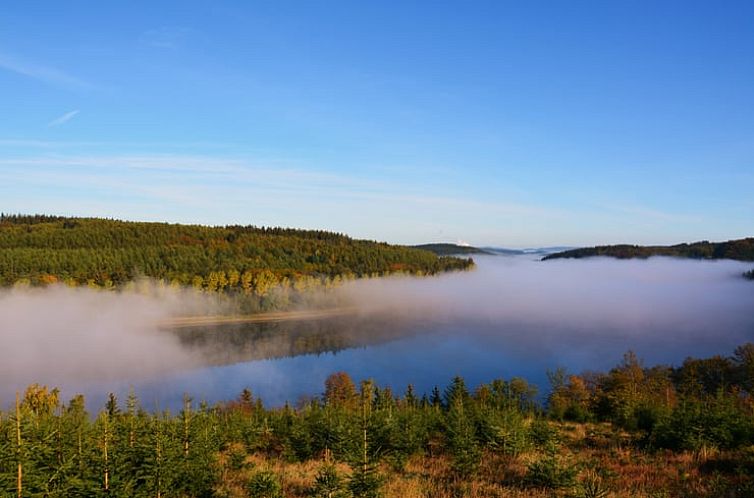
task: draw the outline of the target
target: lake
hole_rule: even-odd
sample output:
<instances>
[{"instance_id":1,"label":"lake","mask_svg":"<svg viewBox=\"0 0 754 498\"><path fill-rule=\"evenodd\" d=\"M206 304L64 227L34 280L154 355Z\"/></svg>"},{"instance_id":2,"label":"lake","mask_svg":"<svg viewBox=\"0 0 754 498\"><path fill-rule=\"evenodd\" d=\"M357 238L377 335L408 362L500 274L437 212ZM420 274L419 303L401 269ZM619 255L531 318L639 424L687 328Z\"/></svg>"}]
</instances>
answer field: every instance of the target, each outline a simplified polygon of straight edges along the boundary
<instances>
[{"instance_id":1,"label":"lake","mask_svg":"<svg viewBox=\"0 0 754 498\"><path fill-rule=\"evenodd\" d=\"M393 278L356 282L342 288L343 298L364 311L359 316L307 323L243 326L186 331L178 335L180 346L205 361L201 367L176 369L147 379L80 383L77 388L86 391L93 403L101 403L106 392L114 391L122 398L132 386L147 409L179 407L183 392L210 403L233 399L246 387L272 406L322 393L325 378L335 371L347 371L355 380L370 379L401 394L410 382L420 394L428 392L436 385L443 389L453 376L461 374L472 387L495 378L523 377L547 391L546 371L561 366L574 373L590 370L606 370L617 364L628 349L635 351L647 366L659 363L679 364L687 356L729 355L736 346L754 339L754 283L740 277L751 265L730 261L694 261L665 258L623 261L608 259L538 261L531 256L478 256L476 271L426 278Z\"/></svg>"}]
</instances>

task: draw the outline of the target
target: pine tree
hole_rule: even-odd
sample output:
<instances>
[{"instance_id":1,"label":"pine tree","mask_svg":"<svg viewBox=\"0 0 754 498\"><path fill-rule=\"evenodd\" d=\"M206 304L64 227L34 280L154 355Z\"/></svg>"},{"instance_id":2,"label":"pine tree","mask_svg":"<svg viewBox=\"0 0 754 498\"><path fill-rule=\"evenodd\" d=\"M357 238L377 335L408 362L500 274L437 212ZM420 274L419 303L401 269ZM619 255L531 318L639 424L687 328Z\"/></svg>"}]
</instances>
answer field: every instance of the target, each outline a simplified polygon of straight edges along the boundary
<instances>
[{"instance_id":1,"label":"pine tree","mask_svg":"<svg viewBox=\"0 0 754 498\"><path fill-rule=\"evenodd\" d=\"M18 498L22 498L23 494L23 454L22 437L21 412L19 398L19 393L16 393L15 412L16 445L17 473L17 484L16 489Z\"/></svg>"},{"instance_id":2,"label":"pine tree","mask_svg":"<svg viewBox=\"0 0 754 498\"><path fill-rule=\"evenodd\" d=\"M344 481L333 464L327 460L319 470L314 483L309 493L310 498L347 498L349 494L346 488Z\"/></svg>"},{"instance_id":3,"label":"pine tree","mask_svg":"<svg viewBox=\"0 0 754 498\"><path fill-rule=\"evenodd\" d=\"M408 407L413 409L418 407L419 401L415 393L414 388L412 384L408 384L404 397L404 402Z\"/></svg>"},{"instance_id":4,"label":"pine tree","mask_svg":"<svg viewBox=\"0 0 754 498\"><path fill-rule=\"evenodd\" d=\"M469 400L470 396L464 380L461 376L455 376L450 384L445 390L443 398L443 407L447 410L455 406L459 403L464 406Z\"/></svg>"},{"instance_id":5,"label":"pine tree","mask_svg":"<svg viewBox=\"0 0 754 498\"><path fill-rule=\"evenodd\" d=\"M468 395L462 380L458 376L456 380L446 393L446 403L449 403L446 419L446 430L449 448L453 459L452 467L454 472L460 479L465 480L477 469L482 455L476 438L475 425L467 407L464 403L464 394Z\"/></svg>"},{"instance_id":6,"label":"pine tree","mask_svg":"<svg viewBox=\"0 0 754 498\"><path fill-rule=\"evenodd\" d=\"M370 458L369 425L372 414L372 405L374 393L374 387L372 381L363 381L361 388L361 412L360 443L357 455L351 460L352 473L349 483L349 489L355 498L377 498L381 496L382 480L377 471L375 462Z\"/></svg>"},{"instance_id":7,"label":"pine tree","mask_svg":"<svg viewBox=\"0 0 754 498\"><path fill-rule=\"evenodd\" d=\"M248 482L246 487L250 497L253 498L283 498L282 487L277 476L272 471L258 471L252 475Z\"/></svg>"}]
</instances>

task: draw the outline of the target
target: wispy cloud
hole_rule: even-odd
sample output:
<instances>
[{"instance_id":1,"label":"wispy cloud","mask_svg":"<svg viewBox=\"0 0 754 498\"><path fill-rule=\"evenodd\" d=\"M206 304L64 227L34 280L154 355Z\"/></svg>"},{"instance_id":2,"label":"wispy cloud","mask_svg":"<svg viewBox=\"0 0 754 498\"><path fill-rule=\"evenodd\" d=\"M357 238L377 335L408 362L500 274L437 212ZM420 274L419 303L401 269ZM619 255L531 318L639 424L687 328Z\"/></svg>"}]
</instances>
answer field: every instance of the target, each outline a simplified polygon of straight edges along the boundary
<instances>
[{"instance_id":1,"label":"wispy cloud","mask_svg":"<svg viewBox=\"0 0 754 498\"><path fill-rule=\"evenodd\" d=\"M420 189L413 189L391 181L369 179L323 171L297 169L287 164L261 163L242 159L194 155L159 154L89 155L85 156L63 155L10 158L0 158L0 165L8 170L18 168L28 176L31 168L40 173L39 178L51 178L54 182L76 177L75 183L83 183L94 178L105 176L144 185L150 192L163 191L168 184L172 190L184 188L191 192L190 197L220 199L243 198L251 192L260 197L270 195L276 200L282 196L292 199L312 199L323 205L331 202L368 203L410 206L429 211L485 212L508 216L518 215L560 217L564 212L534 205L500 201L488 202L457 195L440 193L429 195Z\"/></svg>"},{"instance_id":2,"label":"wispy cloud","mask_svg":"<svg viewBox=\"0 0 754 498\"><path fill-rule=\"evenodd\" d=\"M239 147L243 144L227 142L199 141L169 142L152 141L148 142L132 141L77 141L45 140L21 138L0 138L0 147L16 147L28 149L73 148L85 147L90 151L94 148L118 148L122 150L166 150L170 151L192 149L230 149ZM150 155L157 155L155 152Z\"/></svg>"},{"instance_id":3,"label":"wispy cloud","mask_svg":"<svg viewBox=\"0 0 754 498\"><path fill-rule=\"evenodd\" d=\"M358 237L384 239L396 242L415 243L430 240L468 240L477 244L517 246L558 245L587 245L619 242L664 243L700 239L696 213L681 214L658 211L649 206L620 206L580 209L536 199L521 199L515 196L475 197L457 189L427 189L426 185L403 181L399 178L378 178L301 167L294 162L222 155L168 154L71 154L46 150L44 154L5 155L0 161L0 196L8 206L18 211L37 212L44 211L200 223L243 223L320 228L343 231ZM706 238L737 238L729 234L707 234ZM29 191L46 193L42 196L26 196Z\"/></svg>"},{"instance_id":4,"label":"wispy cloud","mask_svg":"<svg viewBox=\"0 0 754 498\"><path fill-rule=\"evenodd\" d=\"M248 159L185 155L114 155L78 156L57 154L0 159L0 171L5 182L16 187L51 190L45 200L57 206L55 210L65 209L83 190L88 198L107 200L112 203L105 215L117 210L121 217L132 216L139 208L159 218L180 221L220 223L250 221L261 224L329 228L369 238L387 238L394 220L404 220L407 232L397 236L405 242L416 242L429 236L410 232L409 227L421 226L433 231L436 226L452 227L460 238L469 227L469 219L493 217L497 223L513 223L519 216L529 220L535 217L550 219L562 216L561 212L540 206L495 200L486 201L469 198L457 192L438 192L429 196L419 188L394 181L377 180L332 172L300 169L285 163L261 163ZM19 198L16 209L37 211L43 208L38 201L31 207L25 207L31 200ZM364 218L375 218L375 226L364 227ZM79 207L73 206L74 212L81 212ZM245 218L253 213L253 220Z\"/></svg>"},{"instance_id":5,"label":"wispy cloud","mask_svg":"<svg viewBox=\"0 0 754 498\"><path fill-rule=\"evenodd\" d=\"M47 126L50 127L55 127L60 126L66 123L72 119L81 112L79 110L74 110L64 114L49 122Z\"/></svg>"},{"instance_id":6,"label":"wispy cloud","mask_svg":"<svg viewBox=\"0 0 754 498\"><path fill-rule=\"evenodd\" d=\"M95 88L92 84L55 68L26 61L4 54L0 53L0 68L9 71L32 78L68 88L82 90L86 90Z\"/></svg>"}]
</instances>

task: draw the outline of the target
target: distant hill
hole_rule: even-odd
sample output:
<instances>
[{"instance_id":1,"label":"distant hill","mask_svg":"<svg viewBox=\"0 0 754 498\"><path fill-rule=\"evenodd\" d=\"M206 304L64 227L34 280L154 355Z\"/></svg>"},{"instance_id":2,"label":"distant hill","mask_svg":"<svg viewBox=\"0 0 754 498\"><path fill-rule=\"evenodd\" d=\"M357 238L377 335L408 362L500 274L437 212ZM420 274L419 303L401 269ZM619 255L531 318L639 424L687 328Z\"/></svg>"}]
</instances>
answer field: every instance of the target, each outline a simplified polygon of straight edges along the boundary
<instances>
[{"instance_id":1,"label":"distant hill","mask_svg":"<svg viewBox=\"0 0 754 498\"><path fill-rule=\"evenodd\" d=\"M562 246L558 246L556 247L540 247L520 249L515 249L496 247L483 247L482 249L490 253L504 255L545 255L572 249L572 247Z\"/></svg>"},{"instance_id":2,"label":"distant hill","mask_svg":"<svg viewBox=\"0 0 754 498\"><path fill-rule=\"evenodd\" d=\"M641 258L646 258L654 256L664 256L695 259L728 259L742 261L754 261L754 237L723 242L713 242L705 241L668 246L610 245L574 249L547 255L542 260L566 258L582 258L598 256L604 256L622 259Z\"/></svg>"},{"instance_id":3,"label":"distant hill","mask_svg":"<svg viewBox=\"0 0 754 498\"><path fill-rule=\"evenodd\" d=\"M487 246L481 247L477 247L447 243L437 243L433 244L424 244L411 247L430 251L438 255L466 255L470 254L511 256L522 255L545 255L555 252L559 252L572 248L563 246L551 247L516 249Z\"/></svg>"},{"instance_id":4,"label":"distant hill","mask_svg":"<svg viewBox=\"0 0 754 498\"><path fill-rule=\"evenodd\" d=\"M470 246L447 243L432 243L430 244L425 244L410 246L413 248L429 251L439 256L463 255L474 254L491 254L486 250Z\"/></svg>"},{"instance_id":5,"label":"distant hill","mask_svg":"<svg viewBox=\"0 0 754 498\"><path fill-rule=\"evenodd\" d=\"M321 281L338 278L382 275L394 273L430 274L473 267L473 260L438 255L426 250L371 241L353 239L343 234L324 231L248 226L207 226L123 221L95 218L72 218L37 215L0 215L0 285L26 284L39 285L56 282L103 287L118 287L140 277L148 277L180 285L189 285L209 291L263 292L278 283L304 285L314 279Z\"/></svg>"},{"instance_id":6,"label":"distant hill","mask_svg":"<svg viewBox=\"0 0 754 498\"><path fill-rule=\"evenodd\" d=\"M489 254L508 256L522 255L527 253L523 250L503 248L499 247L484 247L480 249Z\"/></svg>"},{"instance_id":7,"label":"distant hill","mask_svg":"<svg viewBox=\"0 0 754 498\"><path fill-rule=\"evenodd\" d=\"M529 254L541 254L545 255L555 253L571 250L576 248L570 246L554 246L550 247L546 247L532 248L524 249L523 252Z\"/></svg>"}]
</instances>

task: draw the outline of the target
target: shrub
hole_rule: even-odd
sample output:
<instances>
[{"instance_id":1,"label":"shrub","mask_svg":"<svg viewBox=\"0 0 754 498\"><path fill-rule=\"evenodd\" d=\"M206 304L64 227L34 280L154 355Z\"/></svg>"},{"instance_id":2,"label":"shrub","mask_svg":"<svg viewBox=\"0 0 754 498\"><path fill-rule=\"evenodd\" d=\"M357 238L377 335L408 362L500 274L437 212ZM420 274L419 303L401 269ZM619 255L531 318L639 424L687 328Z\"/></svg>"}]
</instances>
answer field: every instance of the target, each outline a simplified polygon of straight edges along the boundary
<instances>
[{"instance_id":1,"label":"shrub","mask_svg":"<svg viewBox=\"0 0 754 498\"><path fill-rule=\"evenodd\" d=\"M610 495L610 490L600 475L593 471L589 471L585 476L581 484L581 489L578 496L581 498L606 498Z\"/></svg>"},{"instance_id":2,"label":"shrub","mask_svg":"<svg viewBox=\"0 0 754 498\"><path fill-rule=\"evenodd\" d=\"M552 426L545 419L535 419L532 423L529 429L529 438L536 447L552 452L553 452L559 443L559 433L556 427Z\"/></svg>"},{"instance_id":3,"label":"shrub","mask_svg":"<svg viewBox=\"0 0 754 498\"><path fill-rule=\"evenodd\" d=\"M534 487L538 487L556 489L568 488L573 487L576 483L577 470L575 466L561 464L553 454L539 460L532 462L527 468L527 473L525 477L525 484Z\"/></svg>"},{"instance_id":4,"label":"shrub","mask_svg":"<svg viewBox=\"0 0 754 498\"><path fill-rule=\"evenodd\" d=\"M272 471L260 471L253 474L249 480L247 486L247 490L251 498L283 498L282 488L278 478Z\"/></svg>"},{"instance_id":5,"label":"shrub","mask_svg":"<svg viewBox=\"0 0 754 498\"><path fill-rule=\"evenodd\" d=\"M378 498L382 496L382 480L374 467L369 465L355 469L348 484L348 487L354 498Z\"/></svg>"},{"instance_id":6,"label":"shrub","mask_svg":"<svg viewBox=\"0 0 754 498\"><path fill-rule=\"evenodd\" d=\"M315 479L315 482L311 489L309 494L310 498L346 498L348 495L343 480L337 471L334 465L326 463L319 471Z\"/></svg>"},{"instance_id":7,"label":"shrub","mask_svg":"<svg viewBox=\"0 0 754 498\"><path fill-rule=\"evenodd\" d=\"M736 406L736 401L732 396L721 393L714 398L703 401L686 401L674 409L671 415L658 422L651 435L651 440L655 446L672 449L689 450L698 450L705 447L714 447L724 449L730 449L748 445L754 443L754 424L750 416Z\"/></svg>"}]
</instances>

